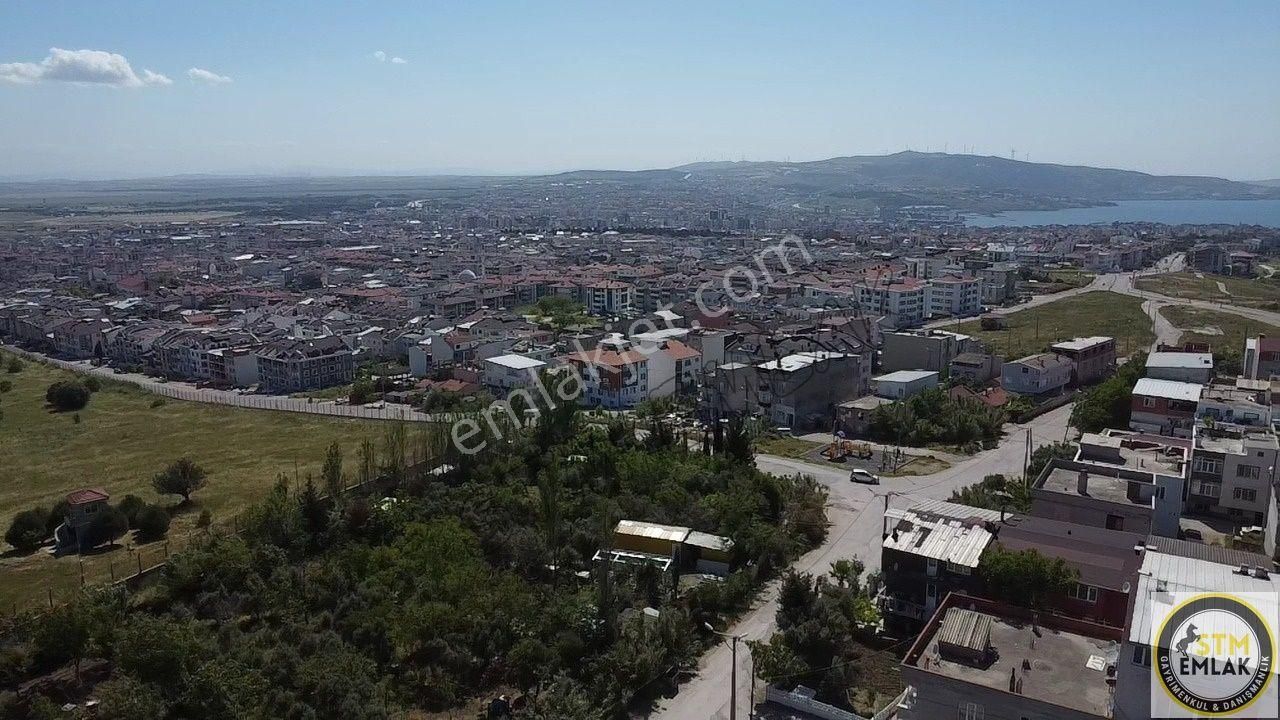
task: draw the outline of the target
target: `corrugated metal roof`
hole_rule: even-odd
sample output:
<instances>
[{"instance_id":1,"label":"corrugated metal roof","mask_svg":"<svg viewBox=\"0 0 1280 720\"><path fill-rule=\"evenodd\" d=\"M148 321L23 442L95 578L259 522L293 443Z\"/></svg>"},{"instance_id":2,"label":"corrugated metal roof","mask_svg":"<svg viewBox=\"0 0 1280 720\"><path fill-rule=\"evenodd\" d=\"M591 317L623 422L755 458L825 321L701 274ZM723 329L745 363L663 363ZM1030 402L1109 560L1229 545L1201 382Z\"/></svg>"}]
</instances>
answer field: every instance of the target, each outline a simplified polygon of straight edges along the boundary
<instances>
[{"instance_id":1,"label":"corrugated metal roof","mask_svg":"<svg viewBox=\"0 0 1280 720\"><path fill-rule=\"evenodd\" d=\"M1133 395L1155 397L1194 402L1198 402L1204 387L1198 384L1149 378L1141 378L1137 382L1132 392Z\"/></svg>"},{"instance_id":2,"label":"corrugated metal roof","mask_svg":"<svg viewBox=\"0 0 1280 720\"><path fill-rule=\"evenodd\" d=\"M1152 631L1151 621L1158 598L1169 598L1169 592L1214 592L1229 593L1261 592L1280 593L1280 576L1272 572L1266 580L1240 574L1237 565L1229 565L1154 551L1147 551L1139 572L1131 623L1128 631L1130 641L1150 644Z\"/></svg>"},{"instance_id":3,"label":"corrugated metal roof","mask_svg":"<svg viewBox=\"0 0 1280 720\"><path fill-rule=\"evenodd\" d=\"M691 531L689 528L628 520L620 520L615 528L615 533L670 541L679 543L684 541Z\"/></svg>"},{"instance_id":4,"label":"corrugated metal roof","mask_svg":"<svg viewBox=\"0 0 1280 720\"><path fill-rule=\"evenodd\" d=\"M976 523L918 513L913 510L888 513L888 517L898 517L899 521L883 541L883 547L918 556L951 563L975 569L983 552L994 537L980 521Z\"/></svg>"},{"instance_id":5,"label":"corrugated metal roof","mask_svg":"<svg viewBox=\"0 0 1280 720\"><path fill-rule=\"evenodd\" d=\"M688 545L724 552L728 552L732 550L734 546L733 541L729 538L698 531L690 531L684 542Z\"/></svg>"},{"instance_id":6,"label":"corrugated metal roof","mask_svg":"<svg viewBox=\"0 0 1280 720\"><path fill-rule=\"evenodd\" d=\"M936 635L939 644L946 644L979 652L985 652L990 646L991 629L993 620L991 616L963 608L953 607L948 609Z\"/></svg>"}]
</instances>

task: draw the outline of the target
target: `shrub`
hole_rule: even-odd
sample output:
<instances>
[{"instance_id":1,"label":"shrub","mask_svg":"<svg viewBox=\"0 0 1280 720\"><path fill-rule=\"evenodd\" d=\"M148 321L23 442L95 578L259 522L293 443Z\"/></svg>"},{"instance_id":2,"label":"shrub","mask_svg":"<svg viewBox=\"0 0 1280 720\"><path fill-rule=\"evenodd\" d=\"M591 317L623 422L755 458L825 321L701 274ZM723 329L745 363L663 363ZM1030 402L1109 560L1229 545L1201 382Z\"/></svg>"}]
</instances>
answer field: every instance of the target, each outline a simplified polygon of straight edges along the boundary
<instances>
[{"instance_id":1,"label":"shrub","mask_svg":"<svg viewBox=\"0 0 1280 720\"><path fill-rule=\"evenodd\" d=\"M136 495L128 494L116 506L119 511L124 514L128 521L131 528L137 528L135 523L140 512L147 507L147 503Z\"/></svg>"},{"instance_id":2,"label":"shrub","mask_svg":"<svg viewBox=\"0 0 1280 720\"><path fill-rule=\"evenodd\" d=\"M135 521L130 524L137 530L140 541L151 541L161 539L166 535L170 525L170 516L165 509L155 505L146 505L138 512Z\"/></svg>"},{"instance_id":3,"label":"shrub","mask_svg":"<svg viewBox=\"0 0 1280 720\"><path fill-rule=\"evenodd\" d=\"M46 522L46 537L53 535L59 525L64 522L69 511L69 505L65 499L57 502L48 514Z\"/></svg>"},{"instance_id":4,"label":"shrub","mask_svg":"<svg viewBox=\"0 0 1280 720\"><path fill-rule=\"evenodd\" d=\"M14 374L19 373L24 369L24 364L19 358L10 358L7 363L6 368L8 373Z\"/></svg>"},{"instance_id":5,"label":"shrub","mask_svg":"<svg viewBox=\"0 0 1280 720\"><path fill-rule=\"evenodd\" d=\"M150 406L153 409L161 407L166 404L164 398L156 398L151 401Z\"/></svg>"},{"instance_id":6,"label":"shrub","mask_svg":"<svg viewBox=\"0 0 1280 720\"><path fill-rule=\"evenodd\" d=\"M49 534L47 530L48 518L48 511L43 508L36 508L17 513L4 537L5 541L19 551L25 553L34 552Z\"/></svg>"},{"instance_id":7,"label":"shrub","mask_svg":"<svg viewBox=\"0 0 1280 720\"><path fill-rule=\"evenodd\" d=\"M106 543L113 543L128 531L128 521L124 514L114 508L108 506L94 515L84 532L82 547L94 547Z\"/></svg>"},{"instance_id":8,"label":"shrub","mask_svg":"<svg viewBox=\"0 0 1280 720\"><path fill-rule=\"evenodd\" d=\"M58 411L69 411L80 410L86 406L90 397L90 392L84 384L74 380L56 381L48 387L46 393L46 401Z\"/></svg>"},{"instance_id":9,"label":"shrub","mask_svg":"<svg viewBox=\"0 0 1280 720\"><path fill-rule=\"evenodd\" d=\"M211 512L207 509L203 509L198 517L196 524L197 528L208 528L211 524Z\"/></svg>"},{"instance_id":10,"label":"shrub","mask_svg":"<svg viewBox=\"0 0 1280 720\"><path fill-rule=\"evenodd\" d=\"M90 375L84 378L83 384L91 393L98 392L101 388L101 381L96 376Z\"/></svg>"},{"instance_id":11,"label":"shrub","mask_svg":"<svg viewBox=\"0 0 1280 720\"><path fill-rule=\"evenodd\" d=\"M2 380L0 383L0 393L7 393L11 391L13 387L12 381L6 380Z\"/></svg>"}]
</instances>

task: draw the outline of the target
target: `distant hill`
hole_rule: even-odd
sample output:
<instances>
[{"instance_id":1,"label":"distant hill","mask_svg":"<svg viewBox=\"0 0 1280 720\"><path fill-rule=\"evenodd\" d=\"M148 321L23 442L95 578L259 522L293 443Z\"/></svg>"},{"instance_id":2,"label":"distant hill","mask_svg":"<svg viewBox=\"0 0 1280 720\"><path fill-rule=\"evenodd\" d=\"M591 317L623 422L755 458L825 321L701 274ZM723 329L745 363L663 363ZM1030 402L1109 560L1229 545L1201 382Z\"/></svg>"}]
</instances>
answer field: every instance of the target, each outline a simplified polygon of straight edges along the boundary
<instances>
[{"instance_id":1,"label":"distant hill","mask_svg":"<svg viewBox=\"0 0 1280 720\"><path fill-rule=\"evenodd\" d=\"M1148 199L1243 199L1280 197L1280 193L1263 184L1238 182L1218 178L1194 176L1159 176L1133 171L1019 161L999 157L906 151L886 156L854 156L799 163L769 162L727 162L695 163L665 170L630 172L575 172L553 177L629 181L685 179L711 181L824 193L857 190L900 191L930 191L1008 194L1075 201L1102 201Z\"/></svg>"},{"instance_id":2,"label":"distant hill","mask_svg":"<svg viewBox=\"0 0 1280 720\"><path fill-rule=\"evenodd\" d=\"M959 211L978 212L1094 206L1122 200L1280 199L1280 179L1248 183L1201 176L1160 176L1133 171L1019 161L999 157L907 151L885 156L854 156L807 162L709 162L642 171L582 170L542 176L320 176L308 177L191 175L120 181L45 181L0 183L0 200L24 206L103 202L168 205L178 207L254 207L275 199L287 199L302 212L338 198L352 198L353 208L372 201L396 202L430 196L471 197L484 193L487 202L512 200L531 192L594 205L611 202L620 194L687 206L739 206L838 213L890 212L913 205L944 205Z\"/></svg>"}]
</instances>

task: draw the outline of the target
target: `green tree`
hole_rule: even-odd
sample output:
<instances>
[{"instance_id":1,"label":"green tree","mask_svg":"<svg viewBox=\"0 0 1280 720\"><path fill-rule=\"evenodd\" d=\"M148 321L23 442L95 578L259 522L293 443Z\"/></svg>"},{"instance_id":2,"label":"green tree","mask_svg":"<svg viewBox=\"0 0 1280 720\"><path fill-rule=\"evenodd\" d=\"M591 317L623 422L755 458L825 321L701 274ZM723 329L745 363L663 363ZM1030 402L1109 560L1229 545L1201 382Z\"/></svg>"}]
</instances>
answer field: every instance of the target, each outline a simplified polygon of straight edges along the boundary
<instances>
[{"instance_id":1,"label":"green tree","mask_svg":"<svg viewBox=\"0 0 1280 720\"><path fill-rule=\"evenodd\" d=\"M56 410L62 412L73 411L82 409L88 404L91 394L88 388L80 382L75 380L63 380L52 383L46 390L46 402Z\"/></svg>"},{"instance_id":2,"label":"green tree","mask_svg":"<svg viewBox=\"0 0 1280 720\"><path fill-rule=\"evenodd\" d=\"M11 357L7 362L6 367L7 372L11 374L21 373L25 366L21 360L15 357Z\"/></svg>"},{"instance_id":3,"label":"green tree","mask_svg":"<svg viewBox=\"0 0 1280 720\"><path fill-rule=\"evenodd\" d=\"M37 549L49 535L48 526L49 512L43 508L35 508L20 512L14 517L4 537L5 541L22 553L30 553Z\"/></svg>"},{"instance_id":4,"label":"green tree","mask_svg":"<svg viewBox=\"0 0 1280 720\"><path fill-rule=\"evenodd\" d=\"M124 514L128 521L131 528L137 528L136 522L138 515L148 504L137 495L127 494L116 506L119 511Z\"/></svg>"},{"instance_id":5,"label":"green tree","mask_svg":"<svg viewBox=\"0 0 1280 720\"><path fill-rule=\"evenodd\" d=\"M152 485L155 491L160 494L171 494L183 496L183 503L189 502L192 493L204 487L206 483L207 473L203 468L188 457L183 457L173 462L162 471L154 476L152 480Z\"/></svg>"},{"instance_id":6,"label":"green tree","mask_svg":"<svg viewBox=\"0 0 1280 720\"><path fill-rule=\"evenodd\" d=\"M369 438L364 438L361 442L359 449L360 481L362 485L366 485L376 479L378 463L377 449Z\"/></svg>"},{"instance_id":7,"label":"green tree","mask_svg":"<svg viewBox=\"0 0 1280 720\"><path fill-rule=\"evenodd\" d=\"M129 525L127 517L117 509L107 506L95 513L84 531L84 535L81 540L81 547L95 547L104 543L108 543L114 546L115 542L128 531Z\"/></svg>"},{"instance_id":8,"label":"green tree","mask_svg":"<svg viewBox=\"0 0 1280 720\"><path fill-rule=\"evenodd\" d=\"M99 720L164 720L168 715L167 707L164 699L153 686L139 681L127 675L117 675L95 687L94 694L99 703L94 716Z\"/></svg>"},{"instance_id":9,"label":"green tree","mask_svg":"<svg viewBox=\"0 0 1280 720\"><path fill-rule=\"evenodd\" d=\"M139 541L149 542L163 538L167 534L171 521L168 511L159 506L147 504L137 512L134 521L129 524L137 530Z\"/></svg>"},{"instance_id":10,"label":"green tree","mask_svg":"<svg viewBox=\"0 0 1280 720\"><path fill-rule=\"evenodd\" d=\"M52 668L70 661L74 663L77 678L79 677L80 663L90 650L92 639L93 623L92 610L84 599L80 598L68 603L56 606L48 612L40 615L34 625L31 638L36 661L41 667Z\"/></svg>"},{"instance_id":11,"label":"green tree","mask_svg":"<svg viewBox=\"0 0 1280 720\"><path fill-rule=\"evenodd\" d=\"M1076 581L1077 574L1063 559L1046 557L1034 549L1019 551L1008 551L996 544L989 548L982 556L978 570L989 597L1035 609L1043 609L1046 598L1068 592Z\"/></svg>"},{"instance_id":12,"label":"green tree","mask_svg":"<svg viewBox=\"0 0 1280 720\"><path fill-rule=\"evenodd\" d=\"M1074 457L1077 449L1075 443L1065 442L1055 442L1045 445L1038 446L1032 453L1027 468L1027 480L1034 480L1053 458L1069 459Z\"/></svg>"},{"instance_id":13,"label":"green tree","mask_svg":"<svg viewBox=\"0 0 1280 720\"><path fill-rule=\"evenodd\" d=\"M336 441L328 446L321 474L323 485L327 494L335 500L340 497L345 488L345 483L343 475L343 452L340 444Z\"/></svg>"},{"instance_id":14,"label":"green tree","mask_svg":"<svg viewBox=\"0 0 1280 720\"><path fill-rule=\"evenodd\" d=\"M198 626L193 622L137 613L129 619L120 630L115 643L115 660L120 669L131 677L158 686L171 696L178 694L184 676L192 671L212 649Z\"/></svg>"}]
</instances>

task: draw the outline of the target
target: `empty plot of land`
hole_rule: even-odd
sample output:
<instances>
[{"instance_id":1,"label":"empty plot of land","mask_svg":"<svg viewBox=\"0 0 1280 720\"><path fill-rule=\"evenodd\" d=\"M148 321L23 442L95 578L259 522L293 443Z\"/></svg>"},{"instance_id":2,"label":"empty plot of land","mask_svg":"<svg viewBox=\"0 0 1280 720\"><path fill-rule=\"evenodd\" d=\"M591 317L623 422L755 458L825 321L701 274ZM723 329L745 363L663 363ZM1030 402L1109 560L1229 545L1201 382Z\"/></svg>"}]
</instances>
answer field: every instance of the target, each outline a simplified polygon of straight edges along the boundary
<instances>
[{"instance_id":1,"label":"empty plot of land","mask_svg":"<svg viewBox=\"0 0 1280 720\"><path fill-rule=\"evenodd\" d=\"M1209 343L1216 352L1241 353L1245 338L1261 333L1270 336L1280 335L1280 328L1269 324L1228 312L1181 305L1168 305L1159 310L1175 327L1183 331L1181 338L1182 342Z\"/></svg>"},{"instance_id":2,"label":"empty plot of land","mask_svg":"<svg viewBox=\"0 0 1280 720\"><path fill-rule=\"evenodd\" d=\"M1265 277L1242 277L1180 272L1141 277L1135 282L1138 289L1178 298L1226 303L1241 306L1273 310L1280 309L1280 279Z\"/></svg>"},{"instance_id":3,"label":"empty plot of land","mask_svg":"<svg viewBox=\"0 0 1280 720\"><path fill-rule=\"evenodd\" d=\"M0 372L0 379L13 385L0 399L0 528L6 528L16 512L39 505L48 508L70 491L82 487L102 487L117 501L128 493L168 506L177 498L157 496L150 488L150 478L172 460L188 455L208 471L208 485L194 496L192 507L175 516L170 536L181 537L193 526L202 509L209 509L215 522L223 521L261 497L281 473L304 478L309 473L318 476L328 446L337 440L343 448L347 466L354 470L358 445L365 437L380 442L387 424L302 414L242 409L163 399L125 383L106 382L80 412L53 413L45 404L45 390L53 381L72 378L71 373L28 361L21 373ZM52 582L62 594L79 582L79 564L75 557L52 558L42 550L27 556L3 555L0 562L0 609L7 609L10 603L45 594L45 586ZM84 557L89 580L108 579L110 555L118 569L136 563L127 550ZM11 356L0 352L0 367Z\"/></svg>"},{"instance_id":4,"label":"empty plot of land","mask_svg":"<svg viewBox=\"0 0 1280 720\"><path fill-rule=\"evenodd\" d=\"M1147 348L1155 339L1152 319L1142 310L1142 299L1106 291L1084 293L1003 316L1004 329L983 329L981 321L971 321L955 326L956 331L973 336L985 343L991 351L1008 359L1018 358L1044 351L1051 344L1076 337L1107 336L1116 338L1118 354L1125 355Z\"/></svg>"}]
</instances>

